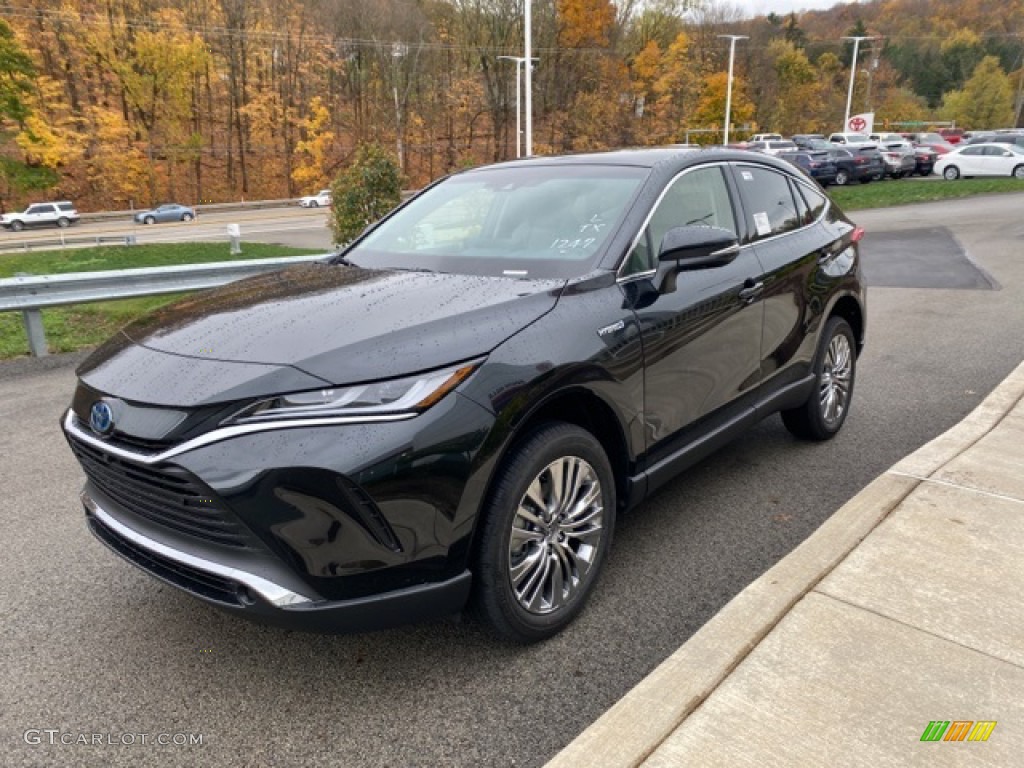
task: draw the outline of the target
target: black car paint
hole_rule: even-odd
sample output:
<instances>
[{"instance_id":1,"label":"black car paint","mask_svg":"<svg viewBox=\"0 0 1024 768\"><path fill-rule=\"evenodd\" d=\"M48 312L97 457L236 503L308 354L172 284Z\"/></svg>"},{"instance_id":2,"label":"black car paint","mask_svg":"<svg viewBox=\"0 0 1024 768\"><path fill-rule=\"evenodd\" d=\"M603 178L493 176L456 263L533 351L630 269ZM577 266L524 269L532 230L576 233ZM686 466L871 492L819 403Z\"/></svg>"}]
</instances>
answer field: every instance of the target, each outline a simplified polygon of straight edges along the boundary
<instances>
[{"instance_id":1,"label":"black car paint","mask_svg":"<svg viewBox=\"0 0 1024 768\"><path fill-rule=\"evenodd\" d=\"M114 517L169 546L247 568L314 598L316 610L273 609L257 601L223 607L290 625L363 630L459 609L467 596L477 521L497 466L528 427L549 418L567 418L584 424L602 440L615 470L620 508L632 508L661 484L773 410L800 403L811 390L810 368L823 322L835 310L849 317L862 344L864 297L852 225L833 205L823 217L800 231L752 243L744 222L738 222L741 253L725 267L682 273L674 293L652 293L650 275L618 279L616 271L664 186L691 166L750 162L748 153L648 151L597 157L596 161L647 164L651 171L619 228L587 274L567 280L534 281L372 270L338 264L309 266L242 282L178 303L129 328L98 350L79 370L81 381L69 418L87 426L91 403L101 396L114 403L122 430L111 443L155 452L205 434L239 407L270 394L398 376L486 355L482 369L437 405L414 418L395 422L281 429L236 436L175 455L165 463L189 474L254 535L254 550L241 553L136 519L90 481L85 492ZM162 432L152 426L168 412L187 414ZM763 157L756 162L798 178L786 163ZM596 162L594 156L520 162ZM765 287L752 301L741 296L755 282ZM774 318L762 341L766 311Z\"/></svg>"}]
</instances>

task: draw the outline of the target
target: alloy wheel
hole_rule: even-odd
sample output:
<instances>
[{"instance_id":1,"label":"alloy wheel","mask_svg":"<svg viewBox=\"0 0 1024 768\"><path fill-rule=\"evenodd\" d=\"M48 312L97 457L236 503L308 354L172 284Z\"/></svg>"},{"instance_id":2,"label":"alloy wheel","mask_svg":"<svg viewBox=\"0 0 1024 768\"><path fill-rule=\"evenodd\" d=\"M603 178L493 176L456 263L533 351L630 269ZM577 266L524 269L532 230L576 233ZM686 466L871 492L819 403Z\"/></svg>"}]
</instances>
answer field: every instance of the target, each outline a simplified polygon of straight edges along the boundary
<instances>
[{"instance_id":1,"label":"alloy wheel","mask_svg":"<svg viewBox=\"0 0 1024 768\"><path fill-rule=\"evenodd\" d=\"M604 513L601 484L595 469L586 461L574 455L554 460L536 476L521 499L514 516L508 546L508 566L513 594L521 607L533 614L550 614L567 604L587 582L589 573L597 559L603 535Z\"/></svg>"},{"instance_id":2,"label":"alloy wheel","mask_svg":"<svg viewBox=\"0 0 1024 768\"><path fill-rule=\"evenodd\" d=\"M828 424L834 424L841 419L848 405L850 395L853 366L852 361L852 350L848 338L842 334L836 334L829 343L821 375L819 397L822 418Z\"/></svg>"}]
</instances>

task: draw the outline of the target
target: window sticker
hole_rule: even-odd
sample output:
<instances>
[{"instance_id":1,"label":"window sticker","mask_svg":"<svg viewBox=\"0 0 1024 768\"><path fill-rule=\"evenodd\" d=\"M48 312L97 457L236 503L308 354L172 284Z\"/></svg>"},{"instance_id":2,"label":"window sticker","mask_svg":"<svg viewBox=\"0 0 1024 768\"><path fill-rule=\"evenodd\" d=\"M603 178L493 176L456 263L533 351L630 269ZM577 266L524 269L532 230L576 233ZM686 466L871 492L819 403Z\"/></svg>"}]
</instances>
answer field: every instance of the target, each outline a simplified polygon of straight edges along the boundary
<instances>
[{"instance_id":1,"label":"window sticker","mask_svg":"<svg viewBox=\"0 0 1024 768\"><path fill-rule=\"evenodd\" d=\"M747 171L741 171L741 175L743 179L747 181L752 181L753 179L753 174Z\"/></svg>"},{"instance_id":2,"label":"window sticker","mask_svg":"<svg viewBox=\"0 0 1024 768\"><path fill-rule=\"evenodd\" d=\"M766 212L758 212L753 214L753 218L757 234L760 236L766 236L771 234L771 227L769 219Z\"/></svg>"}]
</instances>

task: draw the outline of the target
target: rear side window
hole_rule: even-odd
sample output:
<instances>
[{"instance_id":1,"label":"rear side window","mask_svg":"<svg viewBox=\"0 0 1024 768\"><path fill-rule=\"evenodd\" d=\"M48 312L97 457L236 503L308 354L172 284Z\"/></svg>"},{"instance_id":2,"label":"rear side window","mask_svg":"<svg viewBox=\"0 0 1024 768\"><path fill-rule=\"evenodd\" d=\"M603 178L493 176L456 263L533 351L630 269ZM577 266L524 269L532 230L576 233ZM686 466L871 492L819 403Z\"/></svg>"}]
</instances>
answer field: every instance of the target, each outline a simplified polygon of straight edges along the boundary
<instances>
[{"instance_id":1,"label":"rear side window","mask_svg":"<svg viewBox=\"0 0 1024 768\"><path fill-rule=\"evenodd\" d=\"M809 224L814 222L822 215L827 203L827 198L822 194L813 189L802 184L794 184L798 199L800 198L807 203L807 217L804 223Z\"/></svg>"},{"instance_id":2,"label":"rear side window","mask_svg":"<svg viewBox=\"0 0 1024 768\"><path fill-rule=\"evenodd\" d=\"M751 234L750 240L754 241L786 233L801 226L801 217L792 193L788 179L782 174L770 169L741 165L736 168L736 174L744 206L748 229Z\"/></svg>"},{"instance_id":3,"label":"rear side window","mask_svg":"<svg viewBox=\"0 0 1024 768\"><path fill-rule=\"evenodd\" d=\"M74 205L71 203L59 203L58 208L62 211L70 211L74 210Z\"/></svg>"}]
</instances>

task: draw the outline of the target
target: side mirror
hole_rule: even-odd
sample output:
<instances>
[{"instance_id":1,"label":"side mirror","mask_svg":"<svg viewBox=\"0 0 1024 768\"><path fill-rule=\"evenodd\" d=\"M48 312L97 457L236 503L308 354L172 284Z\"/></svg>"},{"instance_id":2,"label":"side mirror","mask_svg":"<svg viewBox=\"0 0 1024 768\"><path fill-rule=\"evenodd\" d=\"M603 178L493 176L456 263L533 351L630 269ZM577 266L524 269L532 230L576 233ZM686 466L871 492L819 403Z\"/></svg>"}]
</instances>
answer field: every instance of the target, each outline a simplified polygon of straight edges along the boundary
<instances>
[{"instance_id":1,"label":"side mirror","mask_svg":"<svg viewBox=\"0 0 1024 768\"><path fill-rule=\"evenodd\" d=\"M663 237L659 251L659 263L675 262L676 271L709 268L725 265L734 260L740 248L736 235L731 231L717 227L699 226L684 226L670 229Z\"/></svg>"}]
</instances>

